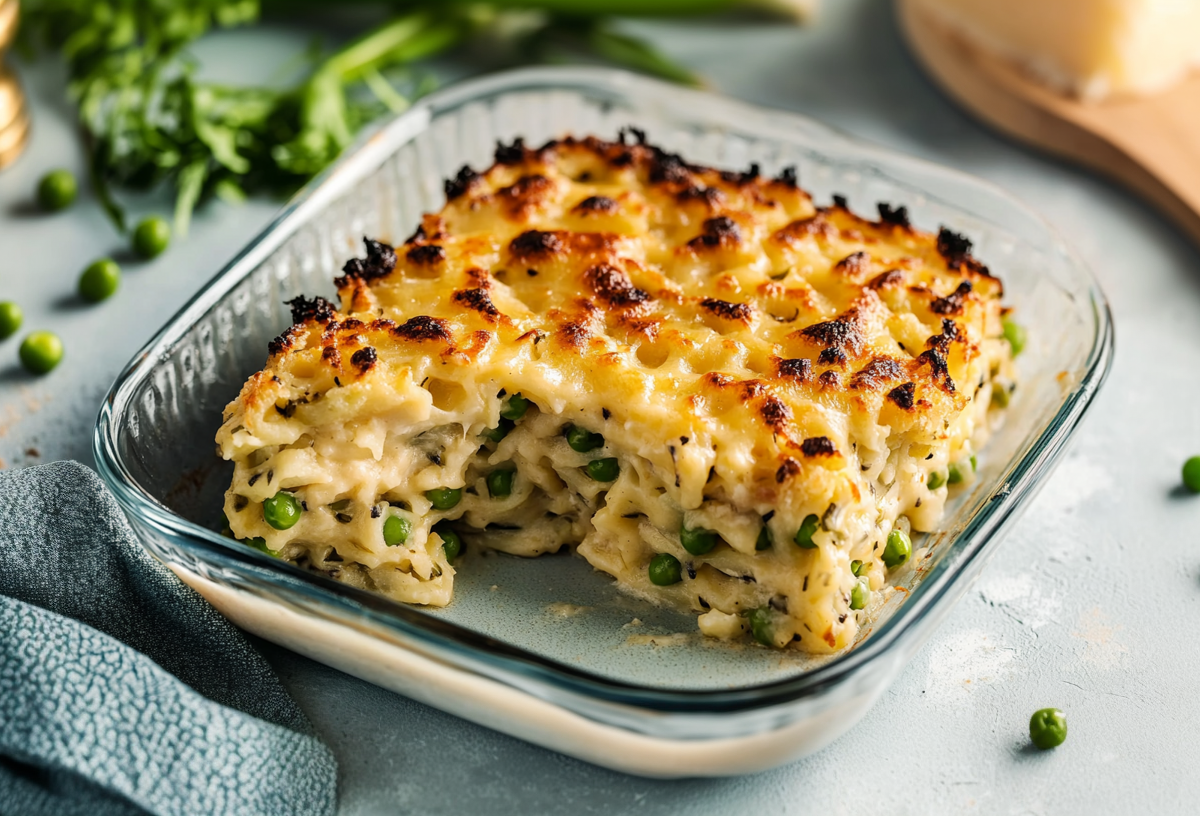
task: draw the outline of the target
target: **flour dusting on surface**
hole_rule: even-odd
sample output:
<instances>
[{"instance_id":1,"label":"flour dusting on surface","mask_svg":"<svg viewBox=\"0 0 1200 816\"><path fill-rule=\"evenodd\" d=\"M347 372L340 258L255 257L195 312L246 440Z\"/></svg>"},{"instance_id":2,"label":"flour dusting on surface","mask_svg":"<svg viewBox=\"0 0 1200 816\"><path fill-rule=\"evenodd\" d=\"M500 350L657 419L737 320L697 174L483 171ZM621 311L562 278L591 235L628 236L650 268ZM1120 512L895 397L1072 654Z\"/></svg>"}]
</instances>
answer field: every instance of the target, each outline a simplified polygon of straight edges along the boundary
<instances>
[{"instance_id":1,"label":"flour dusting on surface","mask_svg":"<svg viewBox=\"0 0 1200 816\"><path fill-rule=\"evenodd\" d=\"M1045 582L1028 573L984 575L979 592L983 600L992 606L1000 609L1011 618L1020 624L1036 630L1058 619L1062 606L1062 599L1057 593L1049 592L1042 586Z\"/></svg>"},{"instance_id":2,"label":"flour dusting on surface","mask_svg":"<svg viewBox=\"0 0 1200 816\"><path fill-rule=\"evenodd\" d=\"M1083 661L1097 668L1111 669L1120 665L1128 651L1127 647L1117 639L1117 635L1124 628L1118 624L1111 624L1106 614L1097 606L1080 615L1076 630L1072 632L1072 636L1084 642Z\"/></svg>"},{"instance_id":3,"label":"flour dusting on surface","mask_svg":"<svg viewBox=\"0 0 1200 816\"><path fill-rule=\"evenodd\" d=\"M926 686L928 692L942 696L951 697L967 695L973 685L993 682L1003 677L1016 655L1015 649L995 645L984 631L973 629L954 633L933 646L930 654Z\"/></svg>"}]
</instances>

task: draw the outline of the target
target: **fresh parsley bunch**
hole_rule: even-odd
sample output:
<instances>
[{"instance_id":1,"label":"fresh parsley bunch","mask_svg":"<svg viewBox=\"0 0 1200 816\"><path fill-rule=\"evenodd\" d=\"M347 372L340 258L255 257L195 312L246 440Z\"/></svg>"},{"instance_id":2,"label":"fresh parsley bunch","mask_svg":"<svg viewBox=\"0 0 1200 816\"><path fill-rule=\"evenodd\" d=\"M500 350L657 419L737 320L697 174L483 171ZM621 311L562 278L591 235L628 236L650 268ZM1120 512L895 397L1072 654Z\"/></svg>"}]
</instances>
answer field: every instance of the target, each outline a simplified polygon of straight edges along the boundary
<instances>
[{"instance_id":1,"label":"fresh parsley bunch","mask_svg":"<svg viewBox=\"0 0 1200 816\"><path fill-rule=\"evenodd\" d=\"M260 0L24 0L21 38L27 51L43 48L59 53L68 66L70 98L76 103L89 150L92 184L100 201L119 229L126 230L124 211L114 192L116 188L149 188L166 183L175 189L175 234L184 236L196 205L212 196L238 200L251 193L291 191L334 160L364 124L387 112L399 112L430 86L407 73L397 89L395 70L448 50L470 37L515 30L496 21L518 14L524 22L518 27L521 54L554 59L580 51L679 82L696 84L696 77L639 40L614 30L608 20L610 14L670 15L702 13L751 6L800 15L813 0L502 0L482 3L451 0L399 3L395 16L333 54L314 60L305 78L291 88L237 87L199 80L188 47L215 27L226 28L257 23L261 13ZM344 2L306 3L306 13L324 6L334 13ZM295 4L279 0L269 11L290 11Z\"/></svg>"}]
</instances>

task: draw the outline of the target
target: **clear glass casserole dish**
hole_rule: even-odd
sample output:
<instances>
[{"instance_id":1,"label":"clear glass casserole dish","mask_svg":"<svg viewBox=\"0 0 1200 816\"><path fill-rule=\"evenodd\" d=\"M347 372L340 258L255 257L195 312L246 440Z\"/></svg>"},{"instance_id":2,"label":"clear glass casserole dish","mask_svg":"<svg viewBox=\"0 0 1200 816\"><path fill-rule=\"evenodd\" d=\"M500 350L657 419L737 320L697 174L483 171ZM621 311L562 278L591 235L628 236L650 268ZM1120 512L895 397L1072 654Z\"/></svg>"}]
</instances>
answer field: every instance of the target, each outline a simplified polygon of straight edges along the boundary
<instances>
[{"instance_id":1,"label":"clear glass casserole dish","mask_svg":"<svg viewBox=\"0 0 1200 816\"><path fill-rule=\"evenodd\" d=\"M304 190L137 355L114 384L100 412L94 439L96 464L150 550L243 628L341 669L479 723L608 767L650 776L722 775L760 771L820 748L859 720L975 579L1006 528L1042 484L1107 373L1114 342L1108 306L1094 279L1041 219L999 189L965 175L858 142L809 120L611 70L558 68L515 71L465 83L431 96L372 135ZM802 185L821 202L841 193L858 212L870 212L878 200L907 206L915 226L929 230L945 225L972 238L979 256L996 271L1030 336L1008 418L980 456L979 478L950 504L938 531L918 543L918 555L896 578L894 601L877 610L857 643L842 655L818 659L753 647L715 646L689 634L695 621L627 599L580 559L548 557L528 561L474 552L459 567L455 601L445 611L408 607L307 572L237 544L215 532L231 468L215 456L213 439L224 406L265 359L267 342L291 323L285 301L299 294L330 294L332 279L364 235L400 242L414 229L422 212L440 209L443 179L465 164L486 168L497 140L538 142L569 134L610 137L630 124L691 161L736 170L756 161L767 174L797 164Z\"/></svg>"}]
</instances>

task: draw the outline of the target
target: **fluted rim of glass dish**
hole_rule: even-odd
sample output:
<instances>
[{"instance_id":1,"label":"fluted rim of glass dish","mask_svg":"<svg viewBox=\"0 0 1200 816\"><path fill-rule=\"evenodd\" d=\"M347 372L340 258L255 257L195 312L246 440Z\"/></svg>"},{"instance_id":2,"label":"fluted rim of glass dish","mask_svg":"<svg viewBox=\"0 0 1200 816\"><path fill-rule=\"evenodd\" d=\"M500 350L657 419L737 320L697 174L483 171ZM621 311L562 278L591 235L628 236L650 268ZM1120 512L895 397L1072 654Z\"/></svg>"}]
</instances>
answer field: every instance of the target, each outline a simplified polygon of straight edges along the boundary
<instances>
[{"instance_id":1,"label":"fluted rim of glass dish","mask_svg":"<svg viewBox=\"0 0 1200 816\"><path fill-rule=\"evenodd\" d=\"M526 68L457 83L427 97L373 133L297 193L274 220L193 297L128 363L104 398L93 435L93 451L100 474L126 509L144 522L171 534L173 543L204 563L268 580L321 606L335 605L342 616L354 616L428 646L437 656L457 658L456 667L530 690L522 680L542 683L554 690L602 702L666 713L711 714L745 711L793 702L834 686L889 653L962 582L974 576L969 568L1031 497L1059 456L1112 366L1114 342L1112 311L1094 276L1047 222L1002 188L965 173L875 145L798 114L761 107L609 68ZM1094 323L1092 342L1082 376L1064 399L1048 426L1008 468L971 518L898 609L853 648L797 676L765 684L717 690L655 688L609 679L498 641L470 629L252 551L172 512L137 483L117 452L118 419L147 371L230 289L248 275L298 227L338 195L336 179L381 160L426 126L436 111L501 91L569 89L691 97L695 103L758 119L771 130L783 126L822 136L836 146L853 148L865 167L875 155L926 175L935 175L980 189L1038 224L1086 281Z\"/></svg>"}]
</instances>

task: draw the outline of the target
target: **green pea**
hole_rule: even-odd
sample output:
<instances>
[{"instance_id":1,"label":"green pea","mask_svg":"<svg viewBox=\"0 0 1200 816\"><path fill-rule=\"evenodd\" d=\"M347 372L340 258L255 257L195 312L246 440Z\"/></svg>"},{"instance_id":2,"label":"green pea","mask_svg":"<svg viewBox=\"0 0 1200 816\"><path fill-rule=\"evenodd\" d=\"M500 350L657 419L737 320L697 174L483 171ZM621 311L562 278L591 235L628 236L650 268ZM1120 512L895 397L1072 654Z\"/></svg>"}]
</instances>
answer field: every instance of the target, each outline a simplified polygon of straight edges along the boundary
<instances>
[{"instance_id":1,"label":"green pea","mask_svg":"<svg viewBox=\"0 0 1200 816\"><path fill-rule=\"evenodd\" d=\"M763 551L771 549L773 545L773 540L769 528L765 525L761 528L757 537L755 547L756 551Z\"/></svg>"},{"instance_id":2,"label":"green pea","mask_svg":"<svg viewBox=\"0 0 1200 816\"><path fill-rule=\"evenodd\" d=\"M1009 389L1000 383L994 383L990 402L999 408L1007 408L1010 403L1011 395Z\"/></svg>"},{"instance_id":3,"label":"green pea","mask_svg":"<svg viewBox=\"0 0 1200 816\"><path fill-rule=\"evenodd\" d=\"M766 646L774 646L772 615L769 605L750 610L748 617L754 639L759 643Z\"/></svg>"},{"instance_id":4,"label":"green pea","mask_svg":"<svg viewBox=\"0 0 1200 816\"><path fill-rule=\"evenodd\" d=\"M171 229L166 220L157 216L152 216L144 219L137 226L133 234L132 243L134 251L143 258L149 259L157 256L167 249L171 238Z\"/></svg>"},{"instance_id":5,"label":"green pea","mask_svg":"<svg viewBox=\"0 0 1200 816\"><path fill-rule=\"evenodd\" d=\"M1200 493L1200 456L1195 456L1190 458L1184 463L1182 471L1183 482L1186 487L1193 492Z\"/></svg>"},{"instance_id":6,"label":"green pea","mask_svg":"<svg viewBox=\"0 0 1200 816\"><path fill-rule=\"evenodd\" d=\"M280 553L272 550L268 547L264 538L260 537L252 537L254 538L245 539L240 542L258 551L270 556L277 558L281 558Z\"/></svg>"},{"instance_id":7,"label":"green pea","mask_svg":"<svg viewBox=\"0 0 1200 816\"><path fill-rule=\"evenodd\" d=\"M382 532L386 546L396 546L405 543L408 539L412 530L412 523L408 518L401 516L390 516L385 520Z\"/></svg>"},{"instance_id":8,"label":"green pea","mask_svg":"<svg viewBox=\"0 0 1200 816\"><path fill-rule=\"evenodd\" d=\"M866 571L864 568L864 563L860 560L853 560L851 563L852 574L857 577L862 575Z\"/></svg>"},{"instance_id":9,"label":"green pea","mask_svg":"<svg viewBox=\"0 0 1200 816\"><path fill-rule=\"evenodd\" d=\"M120 281L120 268L112 259L104 258L94 262L85 269L78 280L78 292L84 300L95 303L105 300L116 292Z\"/></svg>"},{"instance_id":10,"label":"green pea","mask_svg":"<svg viewBox=\"0 0 1200 816\"><path fill-rule=\"evenodd\" d=\"M870 598L870 591L865 579L859 579L855 584L851 591L850 598L850 610L860 610L865 608Z\"/></svg>"},{"instance_id":11,"label":"green pea","mask_svg":"<svg viewBox=\"0 0 1200 816\"><path fill-rule=\"evenodd\" d=\"M668 553L659 553L654 556L649 563L648 574L651 583L657 586L668 586L677 583L682 579L681 564L676 557Z\"/></svg>"},{"instance_id":12,"label":"green pea","mask_svg":"<svg viewBox=\"0 0 1200 816\"><path fill-rule=\"evenodd\" d=\"M820 522L819 517L814 514L809 514L803 521L794 538L795 543L802 548L811 549L817 546L813 539L813 535L818 531Z\"/></svg>"},{"instance_id":13,"label":"green pea","mask_svg":"<svg viewBox=\"0 0 1200 816\"><path fill-rule=\"evenodd\" d=\"M448 488L442 487L426 491L425 495L435 509L443 511L449 510L455 507L461 500L463 492L461 488Z\"/></svg>"},{"instance_id":14,"label":"green pea","mask_svg":"<svg viewBox=\"0 0 1200 816\"><path fill-rule=\"evenodd\" d=\"M37 198L40 208L48 212L55 212L63 210L69 207L77 197L78 187L75 177L68 169L56 169L45 174L39 182L37 190Z\"/></svg>"},{"instance_id":15,"label":"green pea","mask_svg":"<svg viewBox=\"0 0 1200 816\"><path fill-rule=\"evenodd\" d=\"M1045 708L1037 711L1031 716L1029 727L1030 738L1034 745L1041 750L1047 750L1061 745L1067 737L1067 725L1065 714L1057 708Z\"/></svg>"},{"instance_id":16,"label":"green pea","mask_svg":"<svg viewBox=\"0 0 1200 816\"><path fill-rule=\"evenodd\" d=\"M13 301L2 301L0 305L0 340L4 340L16 333L22 325L24 316L22 308Z\"/></svg>"},{"instance_id":17,"label":"green pea","mask_svg":"<svg viewBox=\"0 0 1200 816\"><path fill-rule=\"evenodd\" d=\"M683 526L680 532L680 538L681 544L686 551L693 555L702 555L707 553L715 547L718 541L718 536L715 532L700 528L691 529Z\"/></svg>"},{"instance_id":18,"label":"green pea","mask_svg":"<svg viewBox=\"0 0 1200 816\"><path fill-rule=\"evenodd\" d=\"M965 477L957 465L950 465L948 469L948 474L947 483L950 485L956 485L962 483Z\"/></svg>"},{"instance_id":19,"label":"green pea","mask_svg":"<svg viewBox=\"0 0 1200 816\"><path fill-rule=\"evenodd\" d=\"M1019 324L1007 318L1002 321L1003 335L1010 345L1013 357L1018 356L1026 346L1027 340L1027 334L1025 328Z\"/></svg>"},{"instance_id":20,"label":"green pea","mask_svg":"<svg viewBox=\"0 0 1200 816\"><path fill-rule=\"evenodd\" d=\"M606 483L615 481L619 475L620 471L619 463L616 458L601 458L589 462L585 467L586 472L593 480Z\"/></svg>"},{"instance_id":21,"label":"green pea","mask_svg":"<svg viewBox=\"0 0 1200 816\"><path fill-rule=\"evenodd\" d=\"M939 471L935 471L930 473L927 480L927 486L930 491L935 490L946 484L947 478Z\"/></svg>"},{"instance_id":22,"label":"green pea","mask_svg":"<svg viewBox=\"0 0 1200 816\"><path fill-rule=\"evenodd\" d=\"M19 349L19 357L22 364L29 372L40 375L48 373L58 365L64 354L64 349L61 340L53 333L46 331L34 331L25 337Z\"/></svg>"},{"instance_id":23,"label":"green pea","mask_svg":"<svg viewBox=\"0 0 1200 816\"><path fill-rule=\"evenodd\" d=\"M510 468L494 470L487 474L486 481L490 495L494 498L502 498L510 496L512 492L515 474L515 470Z\"/></svg>"},{"instance_id":24,"label":"green pea","mask_svg":"<svg viewBox=\"0 0 1200 816\"><path fill-rule=\"evenodd\" d=\"M287 530L294 526L299 520L303 512L301 504L292 494L281 491L262 503L263 516L268 525L277 530Z\"/></svg>"},{"instance_id":25,"label":"green pea","mask_svg":"<svg viewBox=\"0 0 1200 816\"><path fill-rule=\"evenodd\" d=\"M453 562L460 555L462 548L462 541L460 536L447 523L439 523L433 527L433 532L437 534L442 540L442 546L448 562Z\"/></svg>"},{"instance_id":26,"label":"green pea","mask_svg":"<svg viewBox=\"0 0 1200 816\"><path fill-rule=\"evenodd\" d=\"M515 427L515 423L511 420L501 418L497 427L485 430L480 436L494 443L499 443Z\"/></svg>"},{"instance_id":27,"label":"green pea","mask_svg":"<svg viewBox=\"0 0 1200 816\"><path fill-rule=\"evenodd\" d=\"M514 421L520 420L527 412L532 403L519 393L517 393L508 398L505 404L500 411L500 417Z\"/></svg>"},{"instance_id":28,"label":"green pea","mask_svg":"<svg viewBox=\"0 0 1200 816\"><path fill-rule=\"evenodd\" d=\"M912 546L910 536L902 530L896 529L889 533L882 556L882 560L887 567L892 568L904 564L912 554Z\"/></svg>"},{"instance_id":29,"label":"green pea","mask_svg":"<svg viewBox=\"0 0 1200 816\"><path fill-rule=\"evenodd\" d=\"M567 428L566 437L569 447L576 452L585 453L604 446L605 439L601 434L590 432L576 426L572 425Z\"/></svg>"}]
</instances>

